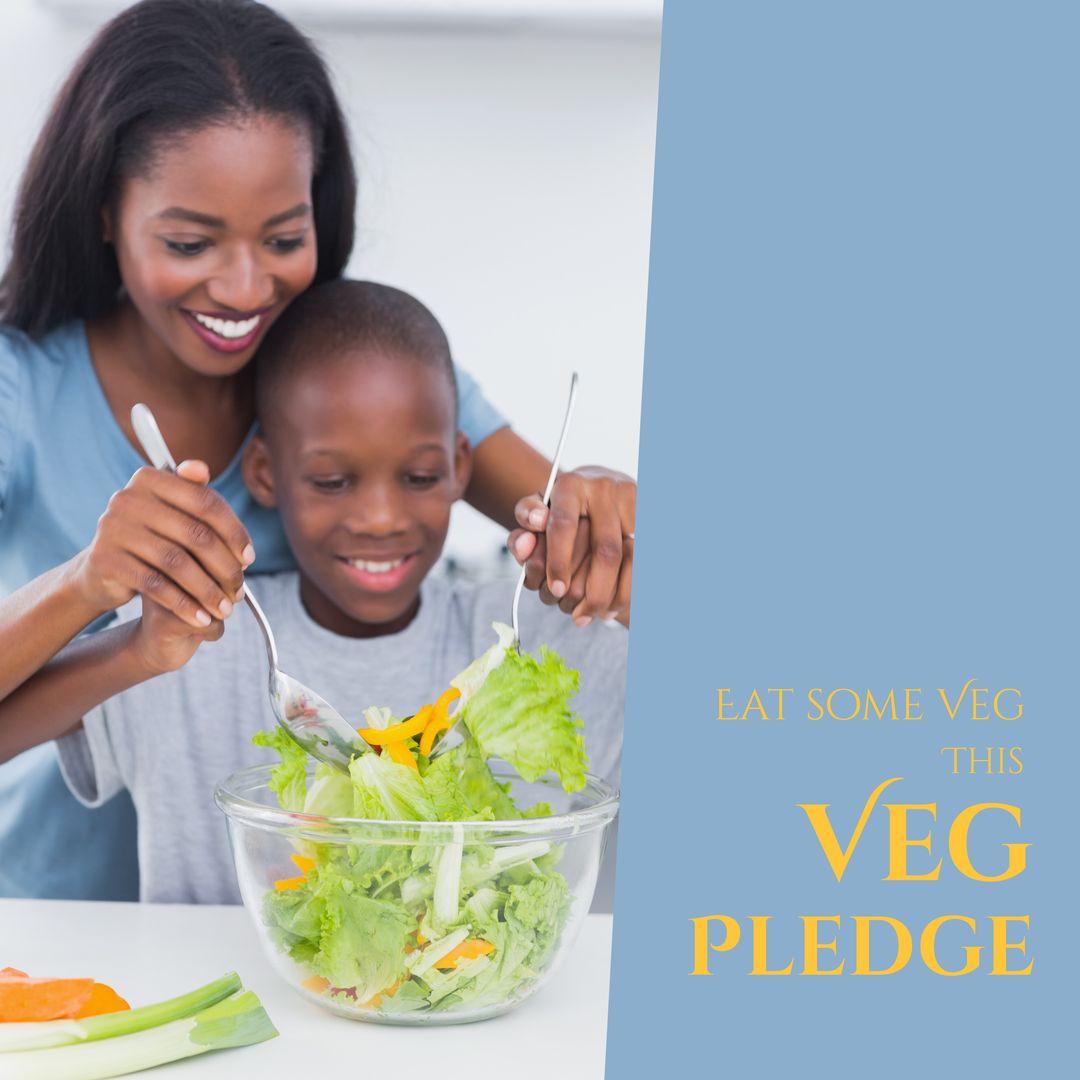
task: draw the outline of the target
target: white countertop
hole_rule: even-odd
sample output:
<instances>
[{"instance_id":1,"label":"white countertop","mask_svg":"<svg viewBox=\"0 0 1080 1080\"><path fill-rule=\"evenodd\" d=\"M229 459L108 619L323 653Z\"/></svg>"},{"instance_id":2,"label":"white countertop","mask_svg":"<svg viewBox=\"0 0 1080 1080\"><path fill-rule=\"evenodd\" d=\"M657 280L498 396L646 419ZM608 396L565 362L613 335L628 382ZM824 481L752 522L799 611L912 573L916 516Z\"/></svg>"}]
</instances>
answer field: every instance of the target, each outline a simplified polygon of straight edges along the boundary
<instances>
[{"instance_id":1,"label":"white countertop","mask_svg":"<svg viewBox=\"0 0 1080 1080\"><path fill-rule=\"evenodd\" d=\"M233 969L258 994L281 1036L254 1046L206 1054L141 1075L196 1079L258 1077L262 1080L296 1080L310 1076L466 1077L470 1080L603 1080L612 923L609 915L588 915L580 936L549 984L515 1011L491 1020L459 1026L403 1028L351 1021L330 1014L293 992L264 959L248 913L239 907L0 899L0 967L10 966L37 976L91 977L112 986L135 1007L192 990Z\"/></svg>"}]
</instances>

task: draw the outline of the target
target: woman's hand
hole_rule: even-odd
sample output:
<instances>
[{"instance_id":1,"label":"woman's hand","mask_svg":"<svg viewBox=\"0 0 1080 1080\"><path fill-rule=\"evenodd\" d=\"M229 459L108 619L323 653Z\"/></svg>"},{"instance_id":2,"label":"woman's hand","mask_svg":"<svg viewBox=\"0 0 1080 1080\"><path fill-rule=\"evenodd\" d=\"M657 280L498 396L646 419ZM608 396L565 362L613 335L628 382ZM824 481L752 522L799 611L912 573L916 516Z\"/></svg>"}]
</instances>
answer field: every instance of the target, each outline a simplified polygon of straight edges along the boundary
<instances>
[{"instance_id":1,"label":"woman's hand","mask_svg":"<svg viewBox=\"0 0 1080 1080\"><path fill-rule=\"evenodd\" d=\"M142 667L150 677L177 670L186 664L204 641L216 641L223 635L224 623L219 619L213 619L208 627L195 628L152 600L144 597L141 617L130 644Z\"/></svg>"},{"instance_id":2,"label":"woman's hand","mask_svg":"<svg viewBox=\"0 0 1080 1080\"><path fill-rule=\"evenodd\" d=\"M208 486L209 472L204 462L188 461L181 464L176 475L147 467L139 470L124 489L113 496L99 522L92 544L75 558L78 587L88 603L101 614L123 605L137 593L173 614L190 627L203 631L230 614L243 586L243 571L255 558L248 533L225 500Z\"/></svg>"},{"instance_id":3,"label":"woman's hand","mask_svg":"<svg viewBox=\"0 0 1080 1080\"><path fill-rule=\"evenodd\" d=\"M637 482L622 473L597 466L588 466L560 474L552 491L550 510L544 507L540 495L530 495L518 502L514 514L520 527L512 532L507 544L518 562L526 566L526 586L539 591L542 602L558 605L580 625L587 625L594 617L615 618L627 626L629 621Z\"/></svg>"}]
</instances>

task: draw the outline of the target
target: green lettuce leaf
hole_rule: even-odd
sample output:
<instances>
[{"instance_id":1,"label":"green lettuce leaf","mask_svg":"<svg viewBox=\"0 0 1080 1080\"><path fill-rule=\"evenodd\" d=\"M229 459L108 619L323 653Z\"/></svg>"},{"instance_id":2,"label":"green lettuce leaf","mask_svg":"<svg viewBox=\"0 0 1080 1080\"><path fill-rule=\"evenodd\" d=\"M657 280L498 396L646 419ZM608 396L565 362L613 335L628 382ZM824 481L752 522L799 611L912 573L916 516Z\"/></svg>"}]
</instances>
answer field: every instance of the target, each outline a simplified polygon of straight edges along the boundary
<instances>
[{"instance_id":1,"label":"green lettuce leaf","mask_svg":"<svg viewBox=\"0 0 1080 1080\"><path fill-rule=\"evenodd\" d=\"M400 979L405 973L405 948L416 922L397 902L368 897L352 889L345 891L342 886L348 879L330 880L323 878L319 890L326 902L320 932L320 948L311 961L312 970L328 979L333 987L354 988L357 1003L362 1003Z\"/></svg>"},{"instance_id":2,"label":"green lettuce leaf","mask_svg":"<svg viewBox=\"0 0 1080 1080\"><path fill-rule=\"evenodd\" d=\"M350 873L342 873L333 865L323 865L300 889L268 892L264 898L263 915L272 937L292 958L308 965L314 973L322 976L336 989L354 991L356 1003L362 1003L404 976L407 945L417 920L394 899L381 899L364 894Z\"/></svg>"},{"instance_id":3,"label":"green lettuce leaf","mask_svg":"<svg viewBox=\"0 0 1080 1080\"><path fill-rule=\"evenodd\" d=\"M560 931L569 907L569 890L565 879L559 872L541 876L534 876L524 884L510 886L504 912L507 924L520 929L533 931L541 941L554 937Z\"/></svg>"},{"instance_id":4,"label":"green lettuce leaf","mask_svg":"<svg viewBox=\"0 0 1080 1080\"><path fill-rule=\"evenodd\" d=\"M490 964L477 974L471 985L460 992L462 1000L474 1008L502 1002L523 994L542 969L533 964L532 959L535 952L535 936L530 932L522 934L503 921L489 927L482 936L496 947L489 956Z\"/></svg>"},{"instance_id":5,"label":"green lettuce leaf","mask_svg":"<svg viewBox=\"0 0 1080 1080\"><path fill-rule=\"evenodd\" d=\"M377 897L393 892L413 871L410 848L403 844L384 844L370 841L346 845L322 845L323 850L332 852L331 861L333 873L349 880L353 889L359 889Z\"/></svg>"},{"instance_id":6,"label":"green lettuce leaf","mask_svg":"<svg viewBox=\"0 0 1080 1080\"><path fill-rule=\"evenodd\" d=\"M278 727L268 732L257 732L252 739L253 744L276 751L281 757L281 762L272 768L269 788L276 794L283 809L292 812L303 811L307 789L306 776L308 755L282 728Z\"/></svg>"},{"instance_id":7,"label":"green lettuce leaf","mask_svg":"<svg viewBox=\"0 0 1080 1080\"><path fill-rule=\"evenodd\" d=\"M457 703L458 717L469 701L479 690L491 672L501 664L514 639L513 629L501 623L494 623L493 627L498 637L497 643L490 648L451 681L451 685L459 690L461 695Z\"/></svg>"},{"instance_id":8,"label":"green lettuce leaf","mask_svg":"<svg viewBox=\"0 0 1080 1080\"><path fill-rule=\"evenodd\" d=\"M510 783L498 783L476 744L471 740L441 755L429 764L423 774L424 785L431 797L439 819L453 821L485 819L514 820L523 816L509 796Z\"/></svg>"},{"instance_id":9,"label":"green lettuce leaf","mask_svg":"<svg viewBox=\"0 0 1080 1080\"><path fill-rule=\"evenodd\" d=\"M402 984L392 996L383 995L380 1002L379 1011L384 1014L396 1014L426 1010L430 1008L427 991L423 984L418 981L410 981Z\"/></svg>"},{"instance_id":10,"label":"green lettuce leaf","mask_svg":"<svg viewBox=\"0 0 1080 1080\"><path fill-rule=\"evenodd\" d=\"M271 938L298 963L310 964L320 949L321 929L325 903L306 886L295 890L269 890L263 898L263 921L270 931Z\"/></svg>"},{"instance_id":11,"label":"green lettuce leaf","mask_svg":"<svg viewBox=\"0 0 1080 1080\"><path fill-rule=\"evenodd\" d=\"M404 821L437 819L435 807L418 772L405 765L395 762L386 754L367 753L353 759L349 770L354 789L354 816L362 818Z\"/></svg>"},{"instance_id":12,"label":"green lettuce leaf","mask_svg":"<svg viewBox=\"0 0 1080 1080\"><path fill-rule=\"evenodd\" d=\"M461 789L462 759L465 746L459 746L428 763L422 770L422 783L435 809L438 820L461 821L471 819L476 812L472 804Z\"/></svg>"},{"instance_id":13,"label":"green lettuce leaf","mask_svg":"<svg viewBox=\"0 0 1080 1080\"><path fill-rule=\"evenodd\" d=\"M354 810L354 787L350 776L339 769L320 762L316 767L312 784L308 790L303 805L303 811L308 814L330 817L352 817Z\"/></svg>"},{"instance_id":14,"label":"green lettuce leaf","mask_svg":"<svg viewBox=\"0 0 1080 1080\"><path fill-rule=\"evenodd\" d=\"M536 780L550 770L555 772L567 792L584 788L587 762L580 721L567 704L578 689L578 675L556 654L542 647L538 658L512 650L505 651L501 662L489 673L463 709L460 720L471 734L484 758L497 757L507 762L527 781Z\"/></svg>"},{"instance_id":15,"label":"green lettuce leaf","mask_svg":"<svg viewBox=\"0 0 1080 1080\"><path fill-rule=\"evenodd\" d=\"M391 710L386 707L370 706L363 711L365 726L381 730L391 726L399 721L393 715Z\"/></svg>"}]
</instances>

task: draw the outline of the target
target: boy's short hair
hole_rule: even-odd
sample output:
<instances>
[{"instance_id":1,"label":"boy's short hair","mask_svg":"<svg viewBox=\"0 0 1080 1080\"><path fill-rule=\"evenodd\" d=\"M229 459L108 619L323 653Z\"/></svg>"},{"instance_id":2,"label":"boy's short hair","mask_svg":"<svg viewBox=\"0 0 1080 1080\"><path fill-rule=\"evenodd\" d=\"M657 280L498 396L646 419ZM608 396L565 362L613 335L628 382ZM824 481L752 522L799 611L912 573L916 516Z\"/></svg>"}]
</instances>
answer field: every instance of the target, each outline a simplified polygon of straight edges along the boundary
<instances>
[{"instance_id":1,"label":"boy's short hair","mask_svg":"<svg viewBox=\"0 0 1080 1080\"><path fill-rule=\"evenodd\" d=\"M368 351L391 357L407 357L443 370L450 384L456 417L458 398L452 357L446 333L429 309L405 291L374 282L340 279L310 288L290 304L269 331L256 356L256 406L261 423L272 414L275 402L280 401L290 380L304 376L322 362L349 352Z\"/></svg>"}]
</instances>

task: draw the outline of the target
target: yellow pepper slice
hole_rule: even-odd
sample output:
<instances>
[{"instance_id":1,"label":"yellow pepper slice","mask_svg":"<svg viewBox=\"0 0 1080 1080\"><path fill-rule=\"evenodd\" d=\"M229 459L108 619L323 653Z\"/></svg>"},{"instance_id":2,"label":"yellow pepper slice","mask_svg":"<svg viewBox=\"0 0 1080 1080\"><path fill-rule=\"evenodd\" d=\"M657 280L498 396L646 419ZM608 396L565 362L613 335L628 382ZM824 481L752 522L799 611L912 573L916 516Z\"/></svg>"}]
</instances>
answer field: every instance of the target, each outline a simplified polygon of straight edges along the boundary
<instances>
[{"instance_id":1,"label":"yellow pepper slice","mask_svg":"<svg viewBox=\"0 0 1080 1080\"><path fill-rule=\"evenodd\" d=\"M372 746L384 746L393 742L398 742L422 733L427 725L432 711L432 705L425 705L415 716L410 719L383 729L373 728L364 728L358 729L358 733Z\"/></svg>"},{"instance_id":2,"label":"yellow pepper slice","mask_svg":"<svg viewBox=\"0 0 1080 1080\"><path fill-rule=\"evenodd\" d=\"M420 752L426 756L430 755L437 734L443 730L447 730L453 725L448 716L449 704L460 697L460 690L452 686L442 694L434 705L429 722L425 728L420 740Z\"/></svg>"},{"instance_id":3,"label":"yellow pepper slice","mask_svg":"<svg viewBox=\"0 0 1080 1080\"><path fill-rule=\"evenodd\" d=\"M415 760L403 741L399 741L385 744L383 748L395 762L411 767L415 771L419 771Z\"/></svg>"}]
</instances>

